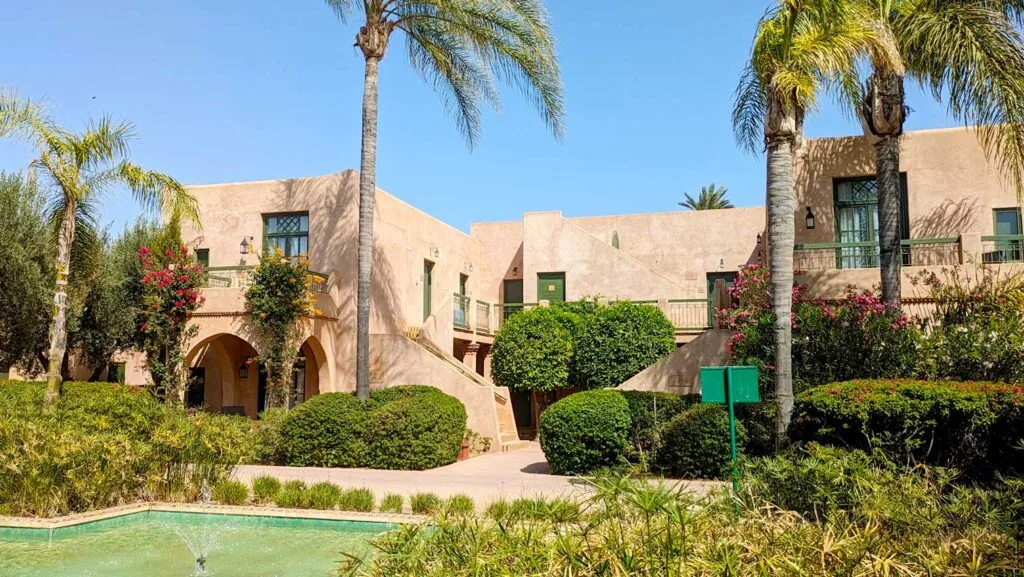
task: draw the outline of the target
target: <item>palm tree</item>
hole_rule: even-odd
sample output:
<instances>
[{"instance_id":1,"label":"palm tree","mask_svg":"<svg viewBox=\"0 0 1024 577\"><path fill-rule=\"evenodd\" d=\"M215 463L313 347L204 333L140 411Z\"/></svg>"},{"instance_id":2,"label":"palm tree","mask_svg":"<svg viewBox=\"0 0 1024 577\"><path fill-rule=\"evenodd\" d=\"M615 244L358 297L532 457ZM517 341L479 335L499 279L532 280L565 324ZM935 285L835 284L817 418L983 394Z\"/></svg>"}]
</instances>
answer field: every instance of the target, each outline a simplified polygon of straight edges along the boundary
<instances>
[{"instance_id":1,"label":"palm tree","mask_svg":"<svg viewBox=\"0 0 1024 577\"><path fill-rule=\"evenodd\" d=\"M733 208L732 203L726 198L727 188L723 187L717 187L713 181L710 185L702 187L697 199L696 200L688 193L684 193L684 201L678 203L679 205L692 210L709 210Z\"/></svg>"},{"instance_id":2,"label":"palm tree","mask_svg":"<svg viewBox=\"0 0 1024 577\"><path fill-rule=\"evenodd\" d=\"M1024 0L857 0L864 3L876 18L878 27L895 39L901 60L893 65L887 57L870 51L871 72L864 89L860 111L866 130L876 137L876 172L879 209L880 266L883 298L888 305L898 307L901 301L900 198L900 138L908 111L904 89L905 72L928 87L936 99L947 103L949 113L958 120L978 127L977 134L988 157L997 159L1000 171L1013 183L1020 197L1024 180L1024 42L1015 25L1023 22Z\"/></svg>"},{"instance_id":3,"label":"palm tree","mask_svg":"<svg viewBox=\"0 0 1024 577\"><path fill-rule=\"evenodd\" d=\"M556 136L562 136L564 111L560 75L555 53L554 41L543 0L324 0L342 21L359 11L361 26L354 40L365 58L360 169L357 299L357 394L362 399L369 399L369 327L378 112L378 66L385 55L391 35L396 30L404 32L410 64L444 96L445 104L471 148L480 130L480 106L483 101L497 106L498 94L494 81L495 76L516 86L533 103Z\"/></svg>"},{"instance_id":4,"label":"palm tree","mask_svg":"<svg viewBox=\"0 0 1024 577\"><path fill-rule=\"evenodd\" d=\"M767 183L768 233L775 348L775 394L778 407L777 434L780 441L784 440L793 409L793 392L791 359L794 228L794 157L801 144L803 120L806 113L815 109L819 94L828 87L843 88L856 79L855 61L872 45L882 54L891 52L869 24L860 7L842 0L780 0L779 4L767 12L758 25L750 60L740 80L733 112L733 125L738 142L752 152L759 153L763 142L767 158ZM838 93L842 99L848 92L840 89Z\"/></svg>"},{"instance_id":5,"label":"palm tree","mask_svg":"<svg viewBox=\"0 0 1024 577\"><path fill-rule=\"evenodd\" d=\"M159 209L173 221L184 218L198 224L198 210L196 200L176 180L162 173L147 171L130 162L128 143L135 136L133 124L104 117L100 121L88 124L82 133L74 133L56 125L37 104L9 94L0 94L0 136L20 136L35 147L39 155L31 164L31 169L38 179L37 186L48 195L48 211L55 223L56 239L56 276L53 313L49 333L49 344L46 403L52 405L61 395L61 366L67 349L67 288L69 277L74 270L72 255L77 230L92 230L94 208L99 198L113 186L124 185L130 188L137 200L150 209Z\"/></svg>"}]
</instances>

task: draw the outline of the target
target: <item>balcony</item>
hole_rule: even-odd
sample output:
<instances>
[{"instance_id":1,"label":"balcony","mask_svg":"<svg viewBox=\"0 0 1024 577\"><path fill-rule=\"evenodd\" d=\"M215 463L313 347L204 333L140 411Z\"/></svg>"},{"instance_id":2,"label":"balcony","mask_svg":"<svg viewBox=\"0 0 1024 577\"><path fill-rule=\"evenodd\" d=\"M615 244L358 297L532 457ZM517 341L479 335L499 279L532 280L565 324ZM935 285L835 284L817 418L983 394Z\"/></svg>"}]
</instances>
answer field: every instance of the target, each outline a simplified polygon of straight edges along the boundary
<instances>
[{"instance_id":1,"label":"balcony","mask_svg":"<svg viewBox=\"0 0 1024 577\"><path fill-rule=\"evenodd\" d=\"M982 263L987 264L1018 263L1024 262L1024 235L1000 235L996 236L981 236L982 248Z\"/></svg>"},{"instance_id":2,"label":"balcony","mask_svg":"<svg viewBox=\"0 0 1024 577\"><path fill-rule=\"evenodd\" d=\"M875 242L856 242L854 243L833 243L799 244L794 247L794 269L801 271L845 269L870 269L879 267L879 244ZM916 239L901 239L902 266L934 266L962 264L961 238L957 237L948 238Z\"/></svg>"},{"instance_id":3,"label":"balcony","mask_svg":"<svg viewBox=\"0 0 1024 577\"><path fill-rule=\"evenodd\" d=\"M202 288L240 288L244 289L250 287L250 276L253 266L221 266L207 268L206 281ZM322 273L310 271L310 288L314 293L327 294L328 290L328 276Z\"/></svg>"}]
</instances>

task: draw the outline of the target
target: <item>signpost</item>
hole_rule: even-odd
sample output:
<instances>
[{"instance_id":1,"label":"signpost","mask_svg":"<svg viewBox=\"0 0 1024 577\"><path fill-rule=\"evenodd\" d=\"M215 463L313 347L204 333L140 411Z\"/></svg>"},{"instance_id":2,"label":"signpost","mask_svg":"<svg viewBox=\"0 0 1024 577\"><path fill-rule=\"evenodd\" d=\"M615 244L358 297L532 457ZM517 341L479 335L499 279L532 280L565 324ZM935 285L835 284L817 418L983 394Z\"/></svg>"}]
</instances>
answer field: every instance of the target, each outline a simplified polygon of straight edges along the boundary
<instances>
[{"instance_id":1,"label":"signpost","mask_svg":"<svg viewBox=\"0 0 1024 577\"><path fill-rule=\"evenodd\" d=\"M700 367L700 380L702 403L726 404L728 408L730 432L730 440L732 464L732 477L733 491L738 493L739 485L737 462L738 454L736 438L736 425L734 403L755 403L760 401L758 382L758 368L753 366L726 366L721 367Z\"/></svg>"}]
</instances>

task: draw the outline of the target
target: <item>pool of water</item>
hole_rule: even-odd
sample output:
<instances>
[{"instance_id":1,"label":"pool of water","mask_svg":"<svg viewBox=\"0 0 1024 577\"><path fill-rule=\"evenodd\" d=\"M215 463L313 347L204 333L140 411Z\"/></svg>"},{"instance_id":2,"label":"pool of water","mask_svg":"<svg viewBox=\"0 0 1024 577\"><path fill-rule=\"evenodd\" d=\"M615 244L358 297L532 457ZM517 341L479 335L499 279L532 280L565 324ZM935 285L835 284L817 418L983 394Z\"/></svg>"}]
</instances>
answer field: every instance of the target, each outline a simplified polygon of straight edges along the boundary
<instances>
[{"instance_id":1,"label":"pool of water","mask_svg":"<svg viewBox=\"0 0 1024 577\"><path fill-rule=\"evenodd\" d=\"M0 529L0 576L9 577L188 577L199 575L214 577L326 577L334 574L339 562L350 556L363 557L370 552L369 539L393 527L383 523L295 519L154 511L141 513L60 529ZM205 568L197 567L197 557L205 557Z\"/></svg>"}]
</instances>

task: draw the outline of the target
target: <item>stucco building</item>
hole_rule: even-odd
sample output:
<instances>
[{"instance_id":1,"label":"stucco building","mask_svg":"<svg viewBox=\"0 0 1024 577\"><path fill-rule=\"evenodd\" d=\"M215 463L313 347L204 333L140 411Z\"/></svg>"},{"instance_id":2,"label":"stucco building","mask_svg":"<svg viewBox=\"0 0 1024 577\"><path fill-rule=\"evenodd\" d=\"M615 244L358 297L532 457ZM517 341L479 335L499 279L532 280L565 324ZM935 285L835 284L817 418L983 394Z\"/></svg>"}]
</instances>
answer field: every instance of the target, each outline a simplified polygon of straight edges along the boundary
<instances>
[{"instance_id":1,"label":"stucco building","mask_svg":"<svg viewBox=\"0 0 1024 577\"><path fill-rule=\"evenodd\" d=\"M517 221L472 224L468 235L378 189L373 258L371 341L371 383L375 388L410 383L434 385L466 403L470 428L495 440L495 449L518 446L517 424L529 427L530 411L525 399L490 381L490 351L494 336L507 314L544 302L589 297L650 302L659 306L674 323L681 350L628 381L624 387L687 392L696 387L696 367L725 361L727 335L714 328L713 307L727 302L723 289L743 266L764 257L765 210L761 207L574 218L555 212L529 212ZM200 330L187 355L198 383L190 400L211 410L257 414L265 388L243 306L247 272L267 246L278 246L290 255L307 254L320 279L316 285L319 314L303 319L300 359L294 374L294 393L298 400L325 391L352 391L355 386L355 281L358 208L358 174L352 170L320 177L189 187L199 202L203 227L183 230L184 239L210 269L205 304L195 317ZM902 142L904 278L924 268L965 263L1015 263L1024 257L1020 207L1014 192L986 160L974 134L963 128L908 133ZM797 156L796 266L799 280L817 297L839 298L849 285L867 288L877 285L877 199L873 180L874 149L866 137L811 139ZM127 359L126 380L144 382L145 375L136 359ZM904 293L913 307L915 290L906 282Z\"/></svg>"}]
</instances>

